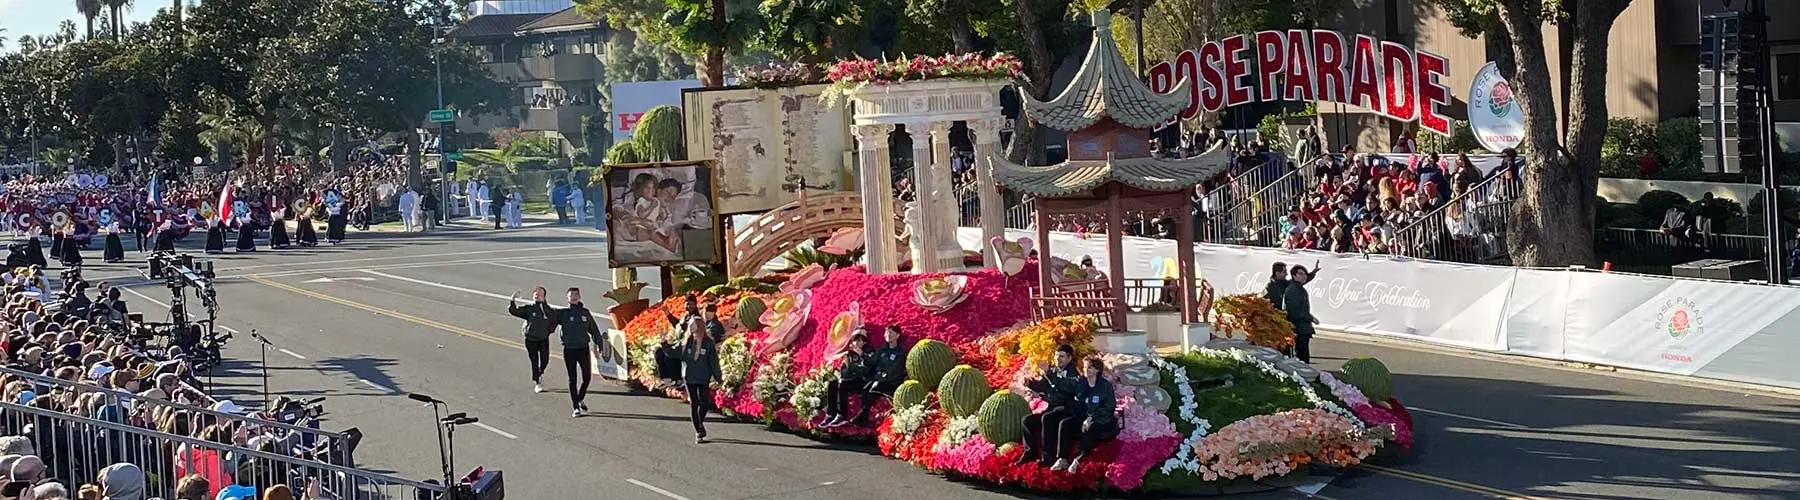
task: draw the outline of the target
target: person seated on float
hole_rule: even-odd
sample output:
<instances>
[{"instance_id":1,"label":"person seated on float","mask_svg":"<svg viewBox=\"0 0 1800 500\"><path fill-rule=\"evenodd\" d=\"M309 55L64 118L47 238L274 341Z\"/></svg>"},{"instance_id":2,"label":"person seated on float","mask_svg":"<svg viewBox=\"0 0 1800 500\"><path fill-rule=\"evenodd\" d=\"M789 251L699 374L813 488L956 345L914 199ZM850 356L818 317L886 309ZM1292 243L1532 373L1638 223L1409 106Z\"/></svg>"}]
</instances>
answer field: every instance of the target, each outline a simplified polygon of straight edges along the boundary
<instances>
[{"instance_id":1,"label":"person seated on float","mask_svg":"<svg viewBox=\"0 0 1800 500\"><path fill-rule=\"evenodd\" d=\"M1025 450L1016 463L1021 464L1035 460L1048 467L1056 458L1057 447L1054 437L1065 420L1082 421L1080 403L1075 399L1080 382L1075 367L1073 347L1064 343L1054 354L1053 363L1045 366L1027 382L1027 387L1047 404L1044 412L1023 417L1023 443Z\"/></svg>"},{"instance_id":2,"label":"person seated on float","mask_svg":"<svg viewBox=\"0 0 1800 500\"><path fill-rule=\"evenodd\" d=\"M883 346L864 355L866 377L858 384L846 386L847 392L858 396L857 413L853 416L839 419L832 427L850 424L865 425L871 400L868 396L877 395L891 397L894 392L906 379L906 370L905 366L906 352L902 349L901 338L901 330L896 326L889 325L884 331L884 341ZM866 331L859 329L854 334L866 340ZM839 409L839 416L848 408L847 404Z\"/></svg>"},{"instance_id":3,"label":"person seated on float","mask_svg":"<svg viewBox=\"0 0 1800 500\"><path fill-rule=\"evenodd\" d=\"M871 356L865 352L867 341L866 330L859 328L853 332L844 349L835 356L838 365L838 379L828 382L825 420L820 426L827 428L840 426L850 423L852 419L847 417L850 396L855 395L858 400L859 415L868 402L867 392L871 371Z\"/></svg>"},{"instance_id":4,"label":"person seated on float","mask_svg":"<svg viewBox=\"0 0 1800 500\"><path fill-rule=\"evenodd\" d=\"M1073 472L1078 469L1081 459L1099 443L1115 438L1119 432L1119 424L1116 416L1117 402L1113 383L1103 377L1105 364L1096 357L1089 357L1083 364L1082 377L1077 380L1076 394L1082 417L1063 420L1055 440L1057 461L1051 466L1051 470Z\"/></svg>"}]
</instances>

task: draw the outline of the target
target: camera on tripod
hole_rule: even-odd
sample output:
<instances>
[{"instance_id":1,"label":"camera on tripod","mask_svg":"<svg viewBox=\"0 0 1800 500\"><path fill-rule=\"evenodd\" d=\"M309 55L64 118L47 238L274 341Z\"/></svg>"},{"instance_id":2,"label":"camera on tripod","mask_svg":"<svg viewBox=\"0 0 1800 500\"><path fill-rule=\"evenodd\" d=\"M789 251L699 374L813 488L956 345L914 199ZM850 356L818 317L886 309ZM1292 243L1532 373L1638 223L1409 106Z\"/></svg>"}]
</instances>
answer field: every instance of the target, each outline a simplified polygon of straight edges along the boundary
<instances>
[{"instance_id":1,"label":"camera on tripod","mask_svg":"<svg viewBox=\"0 0 1800 500\"><path fill-rule=\"evenodd\" d=\"M205 372L218 365L222 360L220 349L231 336L218 334L214 327L218 312L217 294L213 283L216 276L211 261L198 261L191 255L164 251L153 253L148 260L149 266L144 275L149 278L162 280L170 292L169 321L165 323L146 322L141 325L152 328L153 335L169 335L171 346L179 346L197 371ZM205 311L205 319L189 321L186 290L191 287L195 289L195 294L200 300Z\"/></svg>"}]
</instances>

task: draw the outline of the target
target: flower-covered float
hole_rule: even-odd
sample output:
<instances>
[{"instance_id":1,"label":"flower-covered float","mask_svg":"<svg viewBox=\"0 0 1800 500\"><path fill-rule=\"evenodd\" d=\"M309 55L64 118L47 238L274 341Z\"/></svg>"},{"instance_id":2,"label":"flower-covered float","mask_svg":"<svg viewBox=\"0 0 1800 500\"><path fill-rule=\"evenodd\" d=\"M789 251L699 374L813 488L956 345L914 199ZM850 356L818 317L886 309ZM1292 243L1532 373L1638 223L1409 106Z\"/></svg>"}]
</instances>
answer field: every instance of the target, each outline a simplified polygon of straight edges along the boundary
<instances>
[{"instance_id":1,"label":"flower-covered float","mask_svg":"<svg viewBox=\"0 0 1800 500\"><path fill-rule=\"evenodd\" d=\"M1316 466L1344 467L1358 464L1385 448L1403 450L1411 446L1412 418L1394 397L1387 369L1374 359L1352 359L1338 374L1317 372L1271 348L1233 339L1219 339L1186 352L1153 355L1096 352L1094 320L1086 317L1059 317L1031 322L1028 291L1036 284L1034 259L1011 275L995 268L954 274L867 274L860 265L824 271L824 266L757 278L740 277L698 293L702 301L717 303L730 332L721 347L722 381L713 403L725 415L823 439L873 441L883 454L949 477L1044 491L1112 490L1199 493L1271 487L1272 481L1297 478ZM1021 419L1042 404L1023 383L1063 343L1074 347L1079 357L1099 356L1118 392L1120 431L1116 440L1099 445L1073 472L1054 472L1033 462L1018 466ZM872 398L866 423L825 428L821 425L825 387L837 375L832 356L843 344L844 331L861 324L873 332L891 325L902 330L908 379L891 398ZM633 385L674 397L683 397L678 388L657 379L651 349L671 331L663 311L679 315L686 299L680 296L659 303L627 325ZM1244 295L1225 302L1235 311L1267 311L1247 302L1261 299ZM1261 343L1292 341L1277 335L1245 330L1246 336ZM1239 323L1263 330L1271 323L1255 317Z\"/></svg>"}]
</instances>

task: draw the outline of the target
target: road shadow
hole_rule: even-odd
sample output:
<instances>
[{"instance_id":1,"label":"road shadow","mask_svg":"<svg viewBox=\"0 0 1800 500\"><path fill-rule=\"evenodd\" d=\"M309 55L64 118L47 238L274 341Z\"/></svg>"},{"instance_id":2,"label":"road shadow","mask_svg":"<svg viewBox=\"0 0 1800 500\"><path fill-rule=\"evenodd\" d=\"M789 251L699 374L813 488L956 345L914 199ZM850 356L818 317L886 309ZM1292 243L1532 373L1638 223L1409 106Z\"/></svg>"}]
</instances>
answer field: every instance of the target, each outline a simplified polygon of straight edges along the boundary
<instances>
[{"instance_id":1,"label":"road shadow","mask_svg":"<svg viewBox=\"0 0 1800 500\"><path fill-rule=\"evenodd\" d=\"M383 358L364 356L355 357L337 357L322 359L316 362L317 369L322 372L337 372L346 373L356 378L391 389L399 393L405 392L395 380L386 373L386 369L398 363L395 358Z\"/></svg>"}]
</instances>

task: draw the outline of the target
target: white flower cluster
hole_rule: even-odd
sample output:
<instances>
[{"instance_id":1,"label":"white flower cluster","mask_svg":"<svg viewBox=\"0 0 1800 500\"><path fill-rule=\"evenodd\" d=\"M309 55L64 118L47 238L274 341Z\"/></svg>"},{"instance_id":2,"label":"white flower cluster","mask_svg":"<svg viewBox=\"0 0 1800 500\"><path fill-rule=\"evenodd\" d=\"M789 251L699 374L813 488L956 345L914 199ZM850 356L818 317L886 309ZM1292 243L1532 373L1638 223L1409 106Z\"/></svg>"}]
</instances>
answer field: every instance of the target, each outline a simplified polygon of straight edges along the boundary
<instances>
[{"instance_id":1,"label":"white flower cluster","mask_svg":"<svg viewBox=\"0 0 1800 500\"><path fill-rule=\"evenodd\" d=\"M972 415L960 417L954 417L949 419L935 446L939 450L950 450L976 436L979 430L978 416Z\"/></svg>"},{"instance_id":2,"label":"white flower cluster","mask_svg":"<svg viewBox=\"0 0 1800 500\"><path fill-rule=\"evenodd\" d=\"M1337 404L1319 396L1310 383L1298 375L1281 369L1272 364L1257 358L1246 351L1235 349L1214 349L1196 346L1191 352L1208 357L1233 360L1255 366L1262 371L1279 379L1287 381L1299 388L1307 400L1315 407L1347 418L1361 426L1362 422L1353 413Z\"/></svg>"},{"instance_id":3,"label":"white flower cluster","mask_svg":"<svg viewBox=\"0 0 1800 500\"><path fill-rule=\"evenodd\" d=\"M1210 422L1196 415L1197 402L1190 379L1185 368L1180 365L1166 360L1160 357L1152 357L1151 362L1157 369L1170 372L1179 393L1179 400L1176 407L1180 419L1193 426L1193 431L1180 443L1175 454L1161 465L1161 471L1167 475L1178 469L1196 473L1200 470L1201 465L1195 456L1194 449L1210 431Z\"/></svg>"},{"instance_id":4,"label":"white flower cluster","mask_svg":"<svg viewBox=\"0 0 1800 500\"><path fill-rule=\"evenodd\" d=\"M923 425L931 411L927 405L921 404L896 410L891 413L892 422L891 429L904 436L911 437Z\"/></svg>"},{"instance_id":5,"label":"white flower cluster","mask_svg":"<svg viewBox=\"0 0 1800 500\"><path fill-rule=\"evenodd\" d=\"M801 422L809 422L824 405L824 401L830 382L837 380L838 376L837 370L833 369L828 365L821 365L813 370L792 392L789 398L789 403L794 407L796 415Z\"/></svg>"},{"instance_id":6,"label":"white flower cluster","mask_svg":"<svg viewBox=\"0 0 1800 500\"><path fill-rule=\"evenodd\" d=\"M724 341L720 346L721 370L721 389L728 394L734 393L746 382L755 356L742 336L734 336Z\"/></svg>"},{"instance_id":7,"label":"white flower cluster","mask_svg":"<svg viewBox=\"0 0 1800 500\"><path fill-rule=\"evenodd\" d=\"M777 404L792 388L793 384L789 378L789 372L793 369L792 352L784 351L773 356L768 363L757 373L752 386L754 396L764 407L765 416L771 416L775 414Z\"/></svg>"}]
</instances>

